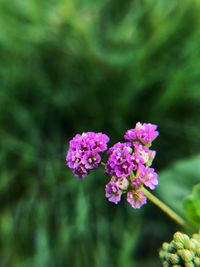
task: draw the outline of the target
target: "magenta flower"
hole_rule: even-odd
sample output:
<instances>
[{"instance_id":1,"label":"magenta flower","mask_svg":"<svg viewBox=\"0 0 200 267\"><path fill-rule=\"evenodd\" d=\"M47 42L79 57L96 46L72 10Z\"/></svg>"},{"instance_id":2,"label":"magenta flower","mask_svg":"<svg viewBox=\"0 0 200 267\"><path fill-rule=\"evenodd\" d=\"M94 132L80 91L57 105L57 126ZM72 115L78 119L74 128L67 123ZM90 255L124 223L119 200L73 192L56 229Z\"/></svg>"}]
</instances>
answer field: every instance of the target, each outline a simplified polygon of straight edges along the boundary
<instances>
[{"instance_id":1,"label":"magenta flower","mask_svg":"<svg viewBox=\"0 0 200 267\"><path fill-rule=\"evenodd\" d=\"M157 127L158 126L153 124L147 123L143 123L142 125L139 121L136 125L137 126L133 129L130 129L125 133L124 138L129 141L133 141L138 140L142 142L143 144L147 145L151 144L151 143L158 135L159 134L157 130L156 132Z\"/></svg>"},{"instance_id":2,"label":"magenta flower","mask_svg":"<svg viewBox=\"0 0 200 267\"><path fill-rule=\"evenodd\" d=\"M121 196L122 192L119 187L117 183L112 181L108 183L105 188L105 195L108 199L109 201L114 203L116 204L121 200Z\"/></svg>"},{"instance_id":3,"label":"magenta flower","mask_svg":"<svg viewBox=\"0 0 200 267\"><path fill-rule=\"evenodd\" d=\"M137 137L142 143L147 144L151 143L158 135L159 134L157 130L156 132L157 127L158 126L153 124L147 123L141 124L139 121L136 125L135 130L136 128L136 133Z\"/></svg>"},{"instance_id":4,"label":"magenta flower","mask_svg":"<svg viewBox=\"0 0 200 267\"><path fill-rule=\"evenodd\" d=\"M137 190L133 191L129 191L127 194L127 200L130 205L134 208L139 208L145 204L146 204L147 200L147 199L143 191Z\"/></svg>"},{"instance_id":5,"label":"magenta flower","mask_svg":"<svg viewBox=\"0 0 200 267\"><path fill-rule=\"evenodd\" d=\"M99 154L95 151L89 151L87 152L83 155L82 162L84 165L86 169L90 169L97 168L100 162L101 162L101 158Z\"/></svg>"},{"instance_id":6,"label":"magenta flower","mask_svg":"<svg viewBox=\"0 0 200 267\"><path fill-rule=\"evenodd\" d=\"M78 178L83 178L88 175L88 171L90 170L98 167L101 161L101 157L99 153L104 152L107 148L107 144L109 140L108 136L102 133L86 132L87 133L82 133L82 135L78 134L70 141L70 144L69 149L66 156L66 161L69 168L71 168L75 176L80 177Z\"/></svg>"},{"instance_id":7,"label":"magenta flower","mask_svg":"<svg viewBox=\"0 0 200 267\"><path fill-rule=\"evenodd\" d=\"M118 149L121 150L126 149L130 152L132 152L131 145L132 145L131 142L125 142L123 143L119 142L117 143L108 149L108 155L110 155L115 151Z\"/></svg>"},{"instance_id":8,"label":"magenta flower","mask_svg":"<svg viewBox=\"0 0 200 267\"><path fill-rule=\"evenodd\" d=\"M125 139L129 141L132 141L137 139L136 132L136 130L134 129L131 129L127 130L124 136Z\"/></svg>"},{"instance_id":9,"label":"magenta flower","mask_svg":"<svg viewBox=\"0 0 200 267\"><path fill-rule=\"evenodd\" d=\"M94 137L95 138L90 139L94 141L91 141L92 145L91 145L93 150L95 150L97 152L104 152L107 148L107 144L109 141L109 137L106 135L102 133L96 133Z\"/></svg>"},{"instance_id":10,"label":"magenta flower","mask_svg":"<svg viewBox=\"0 0 200 267\"><path fill-rule=\"evenodd\" d=\"M143 145L138 142L133 142L134 151L133 155L133 159L138 165L142 164L151 165L152 162L156 154L156 151L150 150L147 146Z\"/></svg>"},{"instance_id":11,"label":"magenta flower","mask_svg":"<svg viewBox=\"0 0 200 267\"><path fill-rule=\"evenodd\" d=\"M156 185L157 187L158 182L157 173L156 174L153 168L146 167L142 165L140 165L138 169L138 176L140 180L143 184L151 189L155 189Z\"/></svg>"},{"instance_id":12,"label":"magenta flower","mask_svg":"<svg viewBox=\"0 0 200 267\"><path fill-rule=\"evenodd\" d=\"M118 143L116 144L108 150L108 154L110 155L105 167L106 173L112 176L121 177L126 177L130 176L130 173L135 167L132 160L130 151L131 152L132 151L131 146L131 144L127 143Z\"/></svg>"},{"instance_id":13,"label":"magenta flower","mask_svg":"<svg viewBox=\"0 0 200 267\"><path fill-rule=\"evenodd\" d=\"M83 165L79 165L78 167L73 169L73 174L78 177L81 178L83 178L87 176L88 174L87 170L85 169Z\"/></svg>"},{"instance_id":14,"label":"magenta flower","mask_svg":"<svg viewBox=\"0 0 200 267\"><path fill-rule=\"evenodd\" d=\"M120 202L122 194L126 194L128 203L134 208L139 208L145 204L147 200L143 188L148 187L151 189L155 189L158 183L158 176L154 169L150 167L157 151L150 150L151 142L158 136L157 125L146 123L142 123L138 122L134 129L128 129L123 137L129 142L119 142L114 145L107 151L108 159L105 165L105 172L111 178L109 183L106 184L105 189L105 195L108 200L116 204ZM69 168L71 168L75 176L82 178L86 177L92 169L97 168L101 162L101 153L107 150L107 143L109 142L109 137L102 133L87 132L80 134L76 134L74 138L70 142L69 149L66 156L66 161Z\"/></svg>"},{"instance_id":15,"label":"magenta flower","mask_svg":"<svg viewBox=\"0 0 200 267\"><path fill-rule=\"evenodd\" d=\"M157 175L154 170L154 169L150 167L154 158L157 152L149 149L152 141L158 136L157 126L149 123L144 123L142 124L138 122L135 128L129 130L125 133L124 138L131 142L127 142L121 143L119 142L112 146L108 151L109 158L106 164L105 169L106 173L112 177L109 186L107 186L107 198L108 196L108 190L111 190L111 184L113 187L112 194L116 193L118 197L115 203L120 201L121 193L127 193L127 200L133 208L139 208L146 203L146 197L144 193L141 189L144 186L154 189L158 183Z\"/></svg>"}]
</instances>

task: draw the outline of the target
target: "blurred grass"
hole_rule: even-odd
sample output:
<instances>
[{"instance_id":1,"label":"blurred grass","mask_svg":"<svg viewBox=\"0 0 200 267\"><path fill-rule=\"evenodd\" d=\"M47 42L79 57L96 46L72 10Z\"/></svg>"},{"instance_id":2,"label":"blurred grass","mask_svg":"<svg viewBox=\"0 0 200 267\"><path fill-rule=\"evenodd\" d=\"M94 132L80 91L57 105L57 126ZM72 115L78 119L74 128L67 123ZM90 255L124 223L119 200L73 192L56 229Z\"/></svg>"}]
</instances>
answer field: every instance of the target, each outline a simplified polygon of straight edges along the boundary
<instances>
[{"instance_id":1,"label":"blurred grass","mask_svg":"<svg viewBox=\"0 0 200 267\"><path fill-rule=\"evenodd\" d=\"M159 211L150 204L139 211L134 211L124 202L117 207L110 204L104 199L104 185L106 181L101 172L95 172L84 181L77 181L65 166L66 145L71 137L77 132L90 130L107 132L114 142L122 138L124 132L138 121L147 121L159 124L160 136L154 147L158 152L155 164L158 170L166 169L180 159L189 160L189 167L191 158L199 153L200 137L199 127L200 123L200 0L173 1L131 0L76 1L68 0L46 1L0 0L0 7L0 164L0 251L2 267L89 266L155 266L160 266L156 259L159 246L177 227L169 222ZM181 180L169 171L171 189Z\"/></svg>"}]
</instances>

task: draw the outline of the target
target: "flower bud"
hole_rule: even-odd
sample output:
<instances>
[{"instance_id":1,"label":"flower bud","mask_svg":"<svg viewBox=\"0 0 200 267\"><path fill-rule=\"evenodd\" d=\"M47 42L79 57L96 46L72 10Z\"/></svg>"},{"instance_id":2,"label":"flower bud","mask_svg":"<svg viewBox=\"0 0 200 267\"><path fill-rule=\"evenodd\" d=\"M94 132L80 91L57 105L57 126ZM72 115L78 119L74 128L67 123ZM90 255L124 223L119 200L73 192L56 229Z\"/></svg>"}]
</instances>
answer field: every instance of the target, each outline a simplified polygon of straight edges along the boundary
<instances>
[{"instance_id":1,"label":"flower bud","mask_svg":"<svg viewBox=\"0 0 200 267\"><path fill-rule=\"evenodd\" d=\"M174 238L170 243L164 242L162 246L162 248L159 254L161 259L163 262L163 266L178 267L200 267L200 238L199 240L200 235L198 234L193 234L192 238L190 238L185 234L178 232L174 234Z\"/></svg>"},{"instance_id":2,"label":"flower bud","mask_svg":"<svg viewBox=\"0 0 200 267\"><path fill-rule=\"evenodd\" d=\"M156 155L156 151L150 150L149 151L149 158L146 164L147 166L151 166L154 159Z\"/></svg>"},{"instance_id":3,"label":"flower bud","mask_svg":"<svg viewBox=\"0 0 200 267\"><path fill-rule=\"evenodd\" d=\"M176 254L170 254L169 258L168 259L172 264L176 264L180 263L180 257Z\"/></svg>"},{"instance_id":4,"label":"flower bud","mask_svg":"<svg viewBox=\"0 0 200 267\"><path fill-rule=\"evenodd\" d=\"M200 256L200 247L196 249L196 253L199 258Z\"/></svg>"},{"instance_id":5,"label":"flower bud","mask_svg":"<svg viewBox=\"0 0 200 267\"><path fill-rule=\"evenodd\" d=\"M165 256L165 260L168 260L166 261L171 262L170 259L171 259L171 255L173 255L173 254L166 252Z\"/></svg>"},{"instance_id":6,"label":"flower bud","mask_svg":"<svg viewBox=\"0 0 200 267\"><path fill-rule=\"evenodd\" d=\"M128 150L130 154L134 151L133 150L131 147L127 147L127 151Z\"/></svg>"},{"instance_id":7,"label":"flower bud","mask_svg":"<svg viewBox=\"0 0 200 267\"><path fill-rule=\"evenodd\" d=\"M159 253L160 258L162 259L166 259L166 257L168 253L168 252L161 250Z\"/></svg>"},{"instance_id":8,"label":"flower bud","mask_svg":"<svg viewBox=\"0 0 200 267\"><path fill-rule=\"evenodd\" d=\"M170 263L169 263L166 261L163 262L163 267L170 267L171 266Z\"/></svg>"},{"instance_id":9,"label":"flower bud","mask_svg":"<svg viewBox=\"0 0 200 267\"><path fill-rule=\"evenodd\" d=\"M171 252L175 251L175 248L173 244L171 243L164 242L162 245L162 248L164 251Z\"/></svg>"},{"instance_id":10,"label":"flower bud","mask_svg":"<svg viewBox=\"0 0 200 267\"><path fill-rule=\"evenodd\" d=\"M193 238L199 242L200 242L200 233L196 233L194 234L193 234L192 238Z\"/></svg>"},{"instance_id":11,"label":"flower bud","mask_svg":"<svg viewBox=\"0 0 200 267\"><path fill-rule=\"evenodd\" d=\"M194 239L189 239L191 240L186 240L184 243L184 247L189 250L193 250L192 251L196 250L197 246L199 245L198 241L197 241Z\"/></svg>"},{"instance_id":12,"label":"flower bud","mask_svg":"<svg viewBox=\"0 0 200 267\"><path fill-rule=\"evenodd\" d=\"M194 252L191 251L186 249L181 249L183 250L178 250L177 252L180 257L181 257L184 262L191 262L193 259L195 255Z\"/></svg>"},{"instance_id":13,"label":"flower bud","mask_svg":"<svg viewBox=\"0 0 200 267\"><path fill-rule=\"evenodd\" d=\"M200 266L200 257L194 257L194 261L193 259L195 266Z\"/></svg>"},{"instance_id":14,"label":"flower bud","mask_svg":"<svg viewBox=\"0 0 200 267\"><path fill-rule=\"evenodd\" d=\"M118 185L121 190L126 191L128 189L129 183L129 182L126 177L122 177L118 179L117 182Z\"/></svg>"},{"instance_id":15,"label":"flower bud","mask_svg":"<svg viewBox=\"0 0 200 267\"><path fill-rule=\"evenodd\" d=\"M184 247L183 243L179 242L175 242L174 240L170 243L173 243L173 245L176 250L183 249L184 249Z\"/></svg>"},{"instance_id":16,"label":"flower bud","mask_svg":"<svg viewBox=\"0 0 200 267\"><path fill-rule=\"evenodd\" d=\"M173 238L175 241L176 242L184 243L186 240L189 240L189 237L185 234L178 232L176 232L173 237Z\"/></svg>"},{"instance_id":17,"label":"flower bud","mask_svg":"<svg viewBox=\"0 0 200 267\"><path fill-rule=\"evenodd\" d=\"M196 265L195 266L193 262L187 262L189 263L185 263L185 267L195 267Z\"/></svg>"}]
</instances>

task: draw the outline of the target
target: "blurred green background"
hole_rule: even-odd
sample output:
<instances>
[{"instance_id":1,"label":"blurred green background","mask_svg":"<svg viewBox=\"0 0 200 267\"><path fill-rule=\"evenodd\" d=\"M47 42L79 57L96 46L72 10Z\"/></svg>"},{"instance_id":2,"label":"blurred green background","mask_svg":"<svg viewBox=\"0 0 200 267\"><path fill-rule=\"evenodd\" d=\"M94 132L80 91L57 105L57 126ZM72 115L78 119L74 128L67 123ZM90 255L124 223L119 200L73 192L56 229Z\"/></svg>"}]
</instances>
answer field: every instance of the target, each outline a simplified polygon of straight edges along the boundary
<instances>
[{"instance_id":1,"label":"blurred green background","mask_svg":"<svg viewBox=\"0 0 200 267\"><path fill-rule=\"evenodd\" d=\"M83 131L103 131L111 137L111 144L122 139L124 132L138 121L156 123L159 127L160 135L153 147L158 151L154 164L159 174L160 184L154 193L159 196L177 211L182 214L182 199L191 192L193 184L200 181L200 14L200 0L194 0L125 0L11 0L0 0L0 260L0 267L123 267L159 267L158 251L163 241L170 241L173 231L181 229L150 203L139 210L134 210L124 201L117 206L110 203L104 198L104 186L107 181L102 170L95 171L83 181L75 179L64 163L68 142L72 136Z\"/></svg>"}]
</instances>

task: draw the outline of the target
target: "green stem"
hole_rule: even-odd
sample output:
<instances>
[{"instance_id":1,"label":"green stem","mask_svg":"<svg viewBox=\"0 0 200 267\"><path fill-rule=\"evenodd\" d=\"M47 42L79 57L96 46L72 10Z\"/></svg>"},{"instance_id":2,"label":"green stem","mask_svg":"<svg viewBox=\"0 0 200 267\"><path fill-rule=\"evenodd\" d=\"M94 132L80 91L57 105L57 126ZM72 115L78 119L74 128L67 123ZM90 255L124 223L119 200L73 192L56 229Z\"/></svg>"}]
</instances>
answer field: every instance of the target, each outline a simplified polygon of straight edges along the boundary
<instances>
[{"instance_id":1,"label":"green stem","mask_svg":"<svg viewBox=\"0 0 200 267\"><path fill-rule=\"evenodd\" d=\"M172 219L177 223L183 227L188 229L191 230L191 228L183 218L181 217L170 208L164 203L156 197L145 188L143 186L142 190L148 199L157 206Z\"/></svg>"},{"instance_id":2,"label":"green stem","mask_svg":"<svg viewBox=\"0 0 200 267\"><path fill-rule=\"evenodd\" d=\"M142 187L141 189L149 200L153 203L158 207L173 220L178 224L183 227L191 231L194 231L190 225L180 216L168 206L159 199L146 189L147 188ZM135 178L134 174L132 172L130 176L131 178ZM101 165L104 167L106 164L103 162L101 162Z\"/></svg>"}]
</instances>

